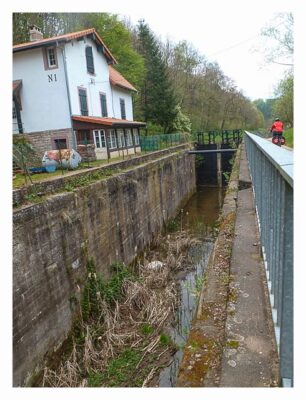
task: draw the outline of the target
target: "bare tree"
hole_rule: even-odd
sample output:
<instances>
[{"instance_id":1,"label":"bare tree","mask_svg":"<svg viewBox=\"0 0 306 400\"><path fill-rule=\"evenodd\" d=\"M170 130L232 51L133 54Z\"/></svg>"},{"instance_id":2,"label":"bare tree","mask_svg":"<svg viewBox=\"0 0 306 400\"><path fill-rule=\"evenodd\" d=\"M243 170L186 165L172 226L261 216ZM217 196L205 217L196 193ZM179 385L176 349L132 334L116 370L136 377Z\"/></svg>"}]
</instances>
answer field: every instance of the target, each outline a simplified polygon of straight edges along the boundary
<instances>
[{"instance_id":1,"label":"bare tree","mask_svg":"<svg viewBox=\"0 0 306 400\"><path fill-rule=\"evenodd\" d=\"M277 13L270 24L262 29L261 34L265 40L264 51L265 58L266 62L270 63L274 63L286 66L293 66L294 41L293 32L294 18L292 13Z\"/></svg>"}]
</instances>

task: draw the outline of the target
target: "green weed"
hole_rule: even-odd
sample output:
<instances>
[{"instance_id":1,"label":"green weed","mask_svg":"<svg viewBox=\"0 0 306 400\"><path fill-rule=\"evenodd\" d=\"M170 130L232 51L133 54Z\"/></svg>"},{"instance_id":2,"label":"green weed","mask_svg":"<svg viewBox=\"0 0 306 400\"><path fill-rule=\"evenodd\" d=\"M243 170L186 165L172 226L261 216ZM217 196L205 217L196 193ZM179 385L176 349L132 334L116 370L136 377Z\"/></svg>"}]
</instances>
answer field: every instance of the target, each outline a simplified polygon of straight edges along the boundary
<instances>
[{"instance_id":1,"label":"green weed","mask_svg":"<svg viewBox=\"0 0 306 400\"><path fill-rule=\"evenodd\" d=\"M149 335L148 336L154 332L154 328L150 325L148 324L144 324L141 328L141 333L145 335Z\"/></svg>"},{"instance_id":2,"label":"green weed","mask_svg":"<svg viewBox=\"0 0 306 400\"><path fill-rule=\"evenodd\" d=\"M130 386L134 376L137 371L136 368L142 356L142 354L140 350L129 348L127 348L120 354L115 358L111 360L107 367L106 371L102 373L90 375L90 384L92 385L112 387L126 386ZM137 380L135 383L141 387L142 380Z\"/></svg>"},{"instance_id":3,"label":"green weed","mask_svg":"<svg viewBox=\"0 0 306 400\"><path fill-rule=\"evenodd\" d=\"M86 321L90 318L100 317L102 310L102 306L101 299L104 299L108 304L112 305L116 301L120 299L122 295L122 286L124 279L130 279L135 280L135 276L130 272L124 264L120 263L116 263L112 264L111 269L113 273L112 277L108 281L104 281L101 275L96 272L94 260L92 258L88 260L87 267L87 278L85 284L81 303L83 319Z\"/></svg>"},{"instance_id":4,"label":"green weed","mask_svg":"<svg viewBox=\"0 0 306 400\"><path fill-rule=\"evenodd\" d=\"M178 230L179 228L179 221L176 219L173 219L169 220L166 227L166 231L169 232L174 232Z\"/></svg>"},{"instance_id":5,"label":"green weed","mask_svg":"<svg viewBox=\"0 0 306 400\"><path fill-rule=\"evenodd\" d=\"M88 379L87 377L88 382L88 386L91 387L100 387L102 386L103 378L103 374L99 372L95 372L91 371L89 374Z\"/></svg>"},{"instance_id":6,"label":"green weed","mask_svg":"<svg viewBox=\"0 0 306 400\"><path fill-rule=\"evenodd\" d=\"M161 345L166 346L170 346L172 344L172 340L170 336L163 333L160 336L160 341Z\"/></svg>"}]
</instances>

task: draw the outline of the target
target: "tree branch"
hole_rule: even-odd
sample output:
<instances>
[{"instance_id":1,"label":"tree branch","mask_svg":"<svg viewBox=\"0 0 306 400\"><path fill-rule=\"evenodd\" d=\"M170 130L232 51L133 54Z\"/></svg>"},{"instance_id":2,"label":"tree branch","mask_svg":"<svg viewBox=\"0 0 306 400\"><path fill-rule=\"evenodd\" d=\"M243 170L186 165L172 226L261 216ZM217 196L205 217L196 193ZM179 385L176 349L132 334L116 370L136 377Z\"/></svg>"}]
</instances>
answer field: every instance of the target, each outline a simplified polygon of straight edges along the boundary
<instances>
[{"instance_id":1,"label":"tree branch","mask_svg":"<svg viewBox=\"0 0 306 400\"><path fill-rule=\"evenodd\" d=\"M294 66L294 64L289 63L285 63L277 62L272 60L271 62L277 64L287 66Z\"/></svg>"}]
</instances>

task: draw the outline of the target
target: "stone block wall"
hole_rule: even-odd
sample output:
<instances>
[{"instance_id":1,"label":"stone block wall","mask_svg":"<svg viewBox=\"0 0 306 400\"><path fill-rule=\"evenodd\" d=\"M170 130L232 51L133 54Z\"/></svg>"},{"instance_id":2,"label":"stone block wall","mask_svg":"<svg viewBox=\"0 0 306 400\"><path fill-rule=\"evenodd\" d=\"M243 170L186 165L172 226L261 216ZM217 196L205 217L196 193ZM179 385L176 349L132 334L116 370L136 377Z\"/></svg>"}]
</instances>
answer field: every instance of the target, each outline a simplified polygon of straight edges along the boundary
<instances>
[{"instance_id":1,"label":"stone block wall","mask_svg":"<svg viewBox=\"0 0 306 400\"><path fill-rule=\"evenodd\" d=\"M14 374L13 381L14 387L23 385L36 368L41 367L45 355L59 346L68 335L75 312L75 306L71 299L79 296L86 273L86 265L87 257L94 257L97 270L107 278L109 274L109 266L116 261L122 261L128 264L149 244L154 236L161 231L164 223L174 216L195 190L195 168L194 157L183 152L165 156L134 168L128 171L79 189L74 192L56 194L48 198L45 202L19 209L14 212L13 219L13 349Z\"/></svg>"},{"instance_id":2,"label":"stone block wall","mask_svg":"<svg viewBox=\"0 0 306 400\"><path fill-rule=\"evenodd\" d=\"M27 133L24 134L29 140L35 148L38 154L42 157L47 150L52 150L53 148L52 142L52 138L67 138L67 144L68 148L73 148L73 136L72 138L73 133L72 129L69 128L67 129L54 130L37 132Z\"/></svg>"},{"instance_id":3,"label":"stone block wall","mask_svg":"<svg viewBox=\"0 0 306 400\"><path fill-rule=\"evenodd\" d=\"M77 145L77 151L80 155L82 159L83 163L85 161L92 161L96 160L95 145L93 144L88 144L86 145Z\"/></svg>"}]
</instances>

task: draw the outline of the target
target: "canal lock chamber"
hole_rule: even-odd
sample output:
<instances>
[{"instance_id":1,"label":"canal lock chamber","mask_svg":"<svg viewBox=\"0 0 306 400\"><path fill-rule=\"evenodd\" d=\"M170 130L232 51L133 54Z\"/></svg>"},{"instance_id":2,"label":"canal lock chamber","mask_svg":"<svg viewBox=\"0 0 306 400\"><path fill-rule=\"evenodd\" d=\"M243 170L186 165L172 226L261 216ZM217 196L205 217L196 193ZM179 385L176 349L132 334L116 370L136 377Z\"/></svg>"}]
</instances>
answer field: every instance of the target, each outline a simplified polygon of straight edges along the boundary
<instances>
[{"instance_id":1,"label":"canal lock chamber","mask_svg":"<svg viewBox=\"0 0 306 400\"><path fill-rule=\"evenodd\" d=\"M157 287L157 291L171 292L171 285L175 284L177 300L176 305L164 319L160 331L160 342L155 340L153 323L145 323L139 319L137 313L132 314L131 324L137 325L137 332L128 332L129 326L128 322L121 319L124 314L129 315L126 302L116 306L117 316L107 323L111 326L106 335L101 329L101 336L97 336L98 346L104 341L104 335L108 337L109 342L115 349L117 341L124 341L126 336L130 335L127 341L127 347L123 347L121 351L110 357L109 365L105 367L105 372L99 370L101 366L88 367L88 375L86 386L106 387L113 386L131 386L172 387L176 386L176 380L184 349L197 308L200 294L204 279L205 268L207 267L217 232L218 219L221 211L226 188L227 179L222 179L220 184L220 170L219 181L216 177L208 182L202 179L209 169L212 175L218 168L210 169L211 160L206 156L201 163L196 163L197 191L179 212L175 219L168 221L159 244L154 239L149 249L140 257L142 266L146 267L151 264L151 275L145 272L145 279L150 278ZM158 268L166 259L164 243L168 241L168 237L177 235L179 241L187 240L190 245L186 246L185 254L180 254L177 261L181 264L179 268L175 266L170 280L161 289L158 282L154 282L154 268ZM154 346L159 346L162 338L165 352L167 348L167 337L171 338L175 349L163 360L163 349L160 350L160 358L152 369L148 370L147 376L141 377L143 370L147 367L146 362L154 352ZM142 302L145 296L149 297L155 293L140 289L138 282L128 278L129 282L125 289L130 291L130 303L139 302L139 313L143 313ZM64 382L61 375L58 379L52 372L44 376L45 386L71 386L70 382ZM142 354L138 350L139 342L135 339L139 333L149 339L152 331L152 342L147 345L143 342ZM90 272L91 284L96 285L95 272ZM134 363L136 370L129 377L130 362ZM113 324L116 318L122 326L119 331ZM78 381L77 375L71 385L77 386L84 383ZM159 308L159 303L153 299L151 302L154 308ZM176 244L172 242L171 252L175 253ZM86 337L86 332L81 333L90 344L90 336ZM119 365L119 370L113 373L114 367ZM229 168L225 172L230 173L231 162ZM120 274L127 273L124 269ZM102 354L102 347L98 350ZM42 386L40 381L37 386ZM109 318L113 317L108 313Z\"/></svg>"},{"instance_id":2,"label":"canal lock chamber","mask_svg":"<svg viewBox=\"0 0 306 400\"><path fill-rule=\"evenodd\" d=\"M178 308L176 310L175 322L168 328L168 332L177 347L177 350L168 366L160 371L158 387L172 387L176 386L176 379L183 356L184 350L192 324L193 319L197 311L200 293L205 278L205 270L208 264L218 229L218 221L222 208L227 186L231 172L234 158L233 153L208 153L195 156L197 189L195 194L191 197L176 219L179 223L181 229L187 230L191 236L196 237L199 241L195 246L191 246L188 251L188 255L192 261L192 267L180 273L177 277L180 299ZM210 150L217 149L217 144L208 145Z\"/></svg>"}]
</instances>

